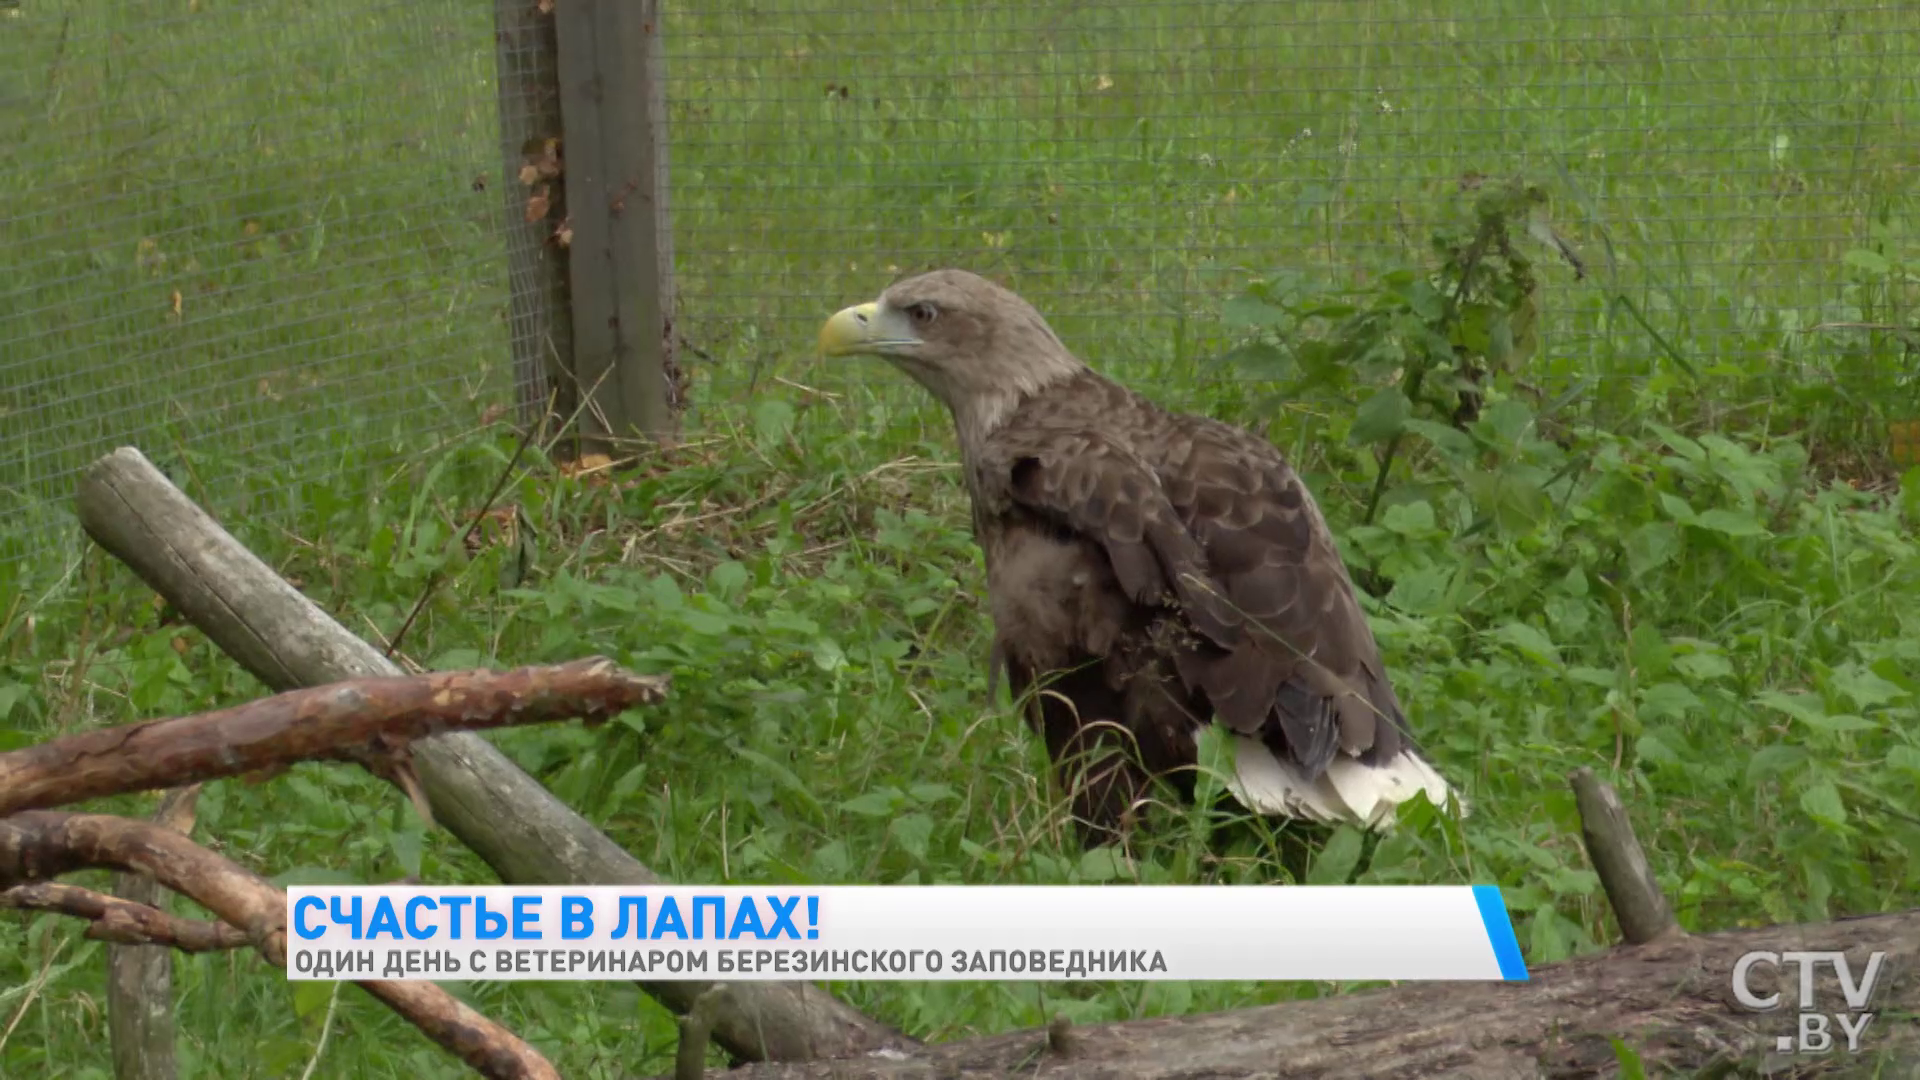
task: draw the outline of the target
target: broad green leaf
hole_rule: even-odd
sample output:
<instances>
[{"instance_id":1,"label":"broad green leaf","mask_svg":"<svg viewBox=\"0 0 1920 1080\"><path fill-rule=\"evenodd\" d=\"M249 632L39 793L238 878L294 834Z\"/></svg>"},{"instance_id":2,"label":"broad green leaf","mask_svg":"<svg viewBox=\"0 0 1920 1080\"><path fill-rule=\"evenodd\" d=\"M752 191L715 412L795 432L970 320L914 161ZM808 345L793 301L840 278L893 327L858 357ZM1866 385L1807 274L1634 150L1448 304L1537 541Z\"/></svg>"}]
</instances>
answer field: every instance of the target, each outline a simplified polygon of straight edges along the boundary
<instances>
[{"instance_id":1,"label":"broad green leaf","mask_svg":"<svg viewBox=\"0 0 1920 1080\"><path fill-rule=\"evenodd\" d=\"M1690 711L1703 706L1701 700L1685 685L1676 682L1666 681L1647 686L1640 691L1639 709L1644 719L1665 718L1682 718Z\"/></svg>"},{"instance_id":2,"label":"broad green leaf","mask_svg":"<svg viewBox=\"0 0 1920 1080\"><path fill-rule=\"evenodd\" d=\"M1427 323L1436 323L1445 316L1446 300L1425 277L1418 277L1393 286L1392 291L1401 296L1412 313Z\"/></svg>"},{"instance_id":3,"label":"broad green leaf","mask_svg":"<svg viewBox=\"0 0 1920 1080\"><path fill-rule=\"evenodd\" d=\"M1681 534L1675 526L1667 522L1649 522L1635 529L1626 539L1625 548L1630 572L1636 577L1665 566L1681 548Z\"/></svg>"},{"instance_id":4,"label":"broad green leaf","mask_svg":"<svg viewBox=\"0 0 1920 1080\"><path fill-rule=\"evenodd\" d=\"M1678 764L1683 760L1670 743L1657 732L1650 731L1642 734L1634 741L1635 752L1641 760L1662 764Z\"/></svg>"},{"instance_id":5,"label":"broad green leaf","mask_svg":"<svg viewBox=\"0 0 1920 1080\"><path fill-rule=\"evenodd\" d=\"M1235 347L1221 356L1223 362L1239 366L1256 373L1267 375L1287 367L1291 359L1283 350L1267 342L1249 342Z\"/></svg>"},{"instance_id":6,"label":"broad green leaf","mask_svg":"<svg viewBox=\"0 0 1920 1080\"><path fill-rule=\"evenodd\" d=\"M840 804L840 809L846 812L869 817L887 817L893 814L898 803L897 794L887 790L878 790L864 793Z\"/></svg>"},{"instance_id":7,"label":"broad green leaf","mask_svg":"<svg viewBox=\"0 0 1920 1080\"><path fill-rule=\"evenodd\" d=\"M1809 815L1820 821L1836 825L1844 825L1847 820L1847 812L1840 793L1833 783L1826 781L1818 781L1803 790L1800 797L1800 805Z\"/></svg>"},{"instance_id":8,"label":"broad green leaf","mask_svg":"<svg viewBox=\"0 0 1920 1080\"><path fill-rule=\"evenodd\" d=\"M1516 621L1505 624L1493 632L1493 636L1536 662L1553 667L1560 666L1561 660L1556 646L1544 632L1528 624Z\"/></svg>"},{"instance_id":9,"label":"broad green leaf","mask_svg":"<svg viewBox=\"0 0 1920 1080\"><path fill-rule=\"evenodd\" d=\"M1282 326L1291 320L1285 310L1257 297L1243 295L1228 299L1222 307L1221 318L1228 326L1239 328L1264 328Z\"/></svg>"},{"instance_id":10,"label":"broad green leaf","mask_svg":"<svg viewBox=\"0 0 1920 1080\"><path fill-rule=\"evenodd\" d=\"M1424 438L1449 457L1460 462L1470 461L1476 453L1476 448L1471 437L1455 427L1422 418L1410 417L1403 422L1403 429L1408 433Z\"/></svg>"},{"instance_id":11,"label":"broad green leaf","mask_svg":"<svg viewBox=\"0 0 1920 1080\"><path fill-rule=\"evenodd\" d=\"M1394 580L1394 584L1387 597L1387 602L1398 609L1417 615L1437 614L1449 607L1447 601L1453 585L1452 570L1439 566L1424 566L1412 571L1399 574Z\"/></svg>"},{"instance_id":12,"label":"broad green leaf","mask_svg":"<svg viewBox=\"0 0 1920 1080\"><path fill-rule=\"evenodd\" d=\"M0 682L0 724L10 719L16 705L29 699L31 691L27 685L14 682Z\"/></svg>"},{"instance_id":13,"label":"broad green leaf","mask_svg":"<svg viewBox=\"0 0 1920 1080\"><path fill-rule=\"evenodd\" d=\"M769 630L791 633L799 636L812 637L819 635L821 631L821 625L814 619L785 609L775 608L759 616L762 625Z\"/></svg>"},{"instance_id":14,"label":"broad green leaf","mask_svg":"<svg viewBox=\"0 0 1920 1080\"><path fill-rule=\"evenodd\" d=\"M1698 442L1683 435L1671 428L1656 422L1651 422L1647 425L1650 430L1680 456L1688 461L1696 463L1704 462L1707 457L1706 451Z\"/></svg>"},{"instance_id":15,"label":"broad green leaf","mask_svg":"<svg viewBox=\"0 0 1920 1080\"><path fill-rule=\"evenodd\" d=\"M1363 836L1356 828L1342 824L1335 829L1311 864L1307 876L1307 883L1315 885L1345 885L1358 864L1363 848Z\"/></svg>"},{"instance_id":16,"label":"broad green leaf","mask_svg":"<svg viewBox=\"0 0 1920 1080\"><path fill-rule=\"evenodd\" d=\"M1505 466L1492 471L1471 473L1465 478L1468 491L1480 512L1494 519L1508 533L1523 534L1538 526L1551 509L1546 494L1532 478L1531 471Z\"/></svg>"},{"instance_id":17,"label":"broad green leaf","mask_svg":"<svg viewBox=\"0 0 1920 1080\"><path fill-rule=\"evenodd\" d=\"M1690 522L1695 526L1719 532L1731 536L1768 536L1767 530L1750 514L1716 507L1700 513Z\"/></svg>"},{"instance_id":18,"label":"broad green leaf","mask_svg":"<svg viewBox=\"0 0 1920 1080\"><path fill-rule=\"evenodd\" d=\"M1887 257L1873 250L1855 248L1849 250L1841 256L1844 263L1877 276L1884 276L1890 273L1893 266Z\"/></svg>"},{"instance_id":19,"label":"broad green leaf","mask_svg":"<svg viewBox=\"0 0 1920 1080\"><path fill-rule=\"evenodd\" d=\"M1082 883L1097 884L1118 880L1125 881L1133 880L1136 876L1132 868L1125 863L1124 858L1115 848L1108 846L1088 850L1082 856L1076 869L1076 875Z\"/></svg>"},{"instance_id":20,"label":"broad green leaf","mask_svg":"<svg viewBox=\"0 0 1920 1080\"><path fill-rule=\"evenodd\" d=\"M847 666L846 655L838 643L831 639L822 637L816 640L812 647L812 657L816 667L825 672L834 672Z\"/></svg>"},{"instance_id":21,"label":"broad green leaf","mask_svg":"<svg viewBox=\"0 0 1920 1080\"><path fill-rule=\"evenodd\" d=\"M293 1009L297 1018L304 1020L323 1016L340 983L334 980L303 980L292 982Z\"/></svg>"},{"instance_id":22,"label":"broad green leaf","mask_svg":"<svg viewBox=\"0 0 1920 1080\"><path fill-rule=\"evenodd\" d=\"M1677 655L1674 660L1674 667L1687 676L1697 681L1707 682L1730 678L1735 670L1725 657L1715 652L1695 652Z\"/></svg>"},{"instance_id":23,"label":"broad green leaf","mask_svg":"<svg viewBox=\"0 0 1920 1080\"><path fill-rule=\"evenodd\" d=\"M750 582L750 573L740 561L728 559L718 563L708 572L708 587L712 592L729 599Z\"/></svg>"},{"instance_id":24,"label":"broad green leaf","mask_svg":"<svg viewBox=\"0 0 1920 1080\"><path fill-rule=\"evenodd\" d=\"M1409 535L1430 532L1435 528L1436 521L1432 506L1423 499L1410 502L1394 504L1386 509L1381 519L1383 527L1398 534Z\"/></svg>"},{"instance_id":25,"label":"broad green leaf","mask_svg":"<svg viewBox=\"0 0 1920 1080\"><path fill-rule=\"evenodd\" d=\"M1405 422L1411 414L1411 404L1398 387L1385 387L1360 406L1350 430L1350 438L1356 442L1365 443L1384 441L1401 432Z\"/></svg>"},{"instance_id":26,"label":"broad green leaf","mask_svg":"<svg viewBox=\"0 0 1920 1080\"><path fill-rule=\"evenodd\" d=\"M1860 708L1866 709L1890 704L1910 695L1906 689L1895 683L1881 677L1863 666L1849 663L1835 670L1830 677L1831 684Z\"/></svg>"},{"instance_id":27,"label":"broad green leaf","mask_svg":"<svg viewBox=\"0 0 1920 1080\"><path fill-rule=\"evenodd\" d=\"M931 837L935 827L935 821L925 813L911 812L896 818L890 823L888 831L895 841L917 861L924 861L927 856Z\"/></svg>"},{"instance_id":28,"label":"broad green leaf","mask_svg":"<svg viewBox=\"0 0 1920 1080\"><path fill-rule=\"evenodd\" d=\"M1811 694L1789 694L1768 689L1753 696L1753 703L1776 709L1818 730L1834 732L1848 732L1873 729L1879 725L1854 715L1829 713L1818 696Z\"/></svg>"},{"instance_id":29,"label":"broad green leaf","mask_svg":"<svg viewBox=\"0 0 1920 1080\"><path fill-rule=\"evenodd\" d=\"M852 862L846 842L839 840L834 840L816 848L807 860L811 875L815 880L834 881L843 879L850 873Z\"/></svg>"},{"instance_id":30,"label":"broad green leaf","mask_svg":"<svg viewBox=\"0 0 1920 1080\"><path fill-rule=\"evenodd\" d=\"M1805 749L1794 744L1778 743L1762 747L1749 758L1746 774L1748 780L1752 781L1783 773L1800 766L1807 758Z\"/></svg>"},{"instance_id":31,"label":"broad green leaf","mask_svg":"<svg viewBox=\"0 0 1920 1080\"><path fill-rule=\"evenodd\" d=\"M1687 501L1677 495L1667 492L1661 492L1658 498L1664 510L1672 520L1685 524L1694 522L1697 515Z\"/></svg>"},{"instance_id":32,"label":"broad green leaf","mask_svg":"<svg viewBox=\"0 0 1920 1080\"><path fill-rule=\"evenodd\" d=\"M689 607L679 613L682 621L688 630L704 636L721 636L730 634L734 628L734 620L725 616Z\"/></svg>"},{"instance_id":33,"label":"broad green leaf","mask_svg":"<svg viewBox=\"0 0 1920 1080\"><path fill-rule=\"evenodd\" d=\"M1508 446L1517 445L1530 434L1535 422L1533 411L1520 401L1510 399L1496 402L1486 408L1478 422L1501 444Z\"/></svg>"}]
</instances>

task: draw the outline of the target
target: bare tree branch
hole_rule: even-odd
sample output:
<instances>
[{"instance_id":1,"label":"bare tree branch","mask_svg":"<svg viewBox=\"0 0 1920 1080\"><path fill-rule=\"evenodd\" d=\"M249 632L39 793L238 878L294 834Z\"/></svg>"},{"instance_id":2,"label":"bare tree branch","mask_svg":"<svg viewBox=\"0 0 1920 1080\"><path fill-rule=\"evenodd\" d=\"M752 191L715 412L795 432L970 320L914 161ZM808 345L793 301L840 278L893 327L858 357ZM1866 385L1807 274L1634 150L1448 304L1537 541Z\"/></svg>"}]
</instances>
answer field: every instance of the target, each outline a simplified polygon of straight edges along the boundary
<instances>
[{"instance_id":1,"label":"bare tree branch","mask_svg":"<svg viewBox=\"0 0 1920 1080\"><path fill-rule=\"evenodd\" d=\"M219 711L98 729L0 755L0 814L70 804L104 796L203 781L312 760L382 761L389 772L407 772L407 743L447 731L540 723L576 717L597 723L633 706L658 702L666 695L666 678L630 674L601 657L555 666L523 668L503 673L480 671L366 678L284 693Z\"/></svg>"},{"instance_id":2,"label":"bare tree branch","mask_svg":"<svg viewBox=\"0 0 1920 1080\"><path fill-rule=\"evenodd\" d=\"M243 948L252 944L246 934L224 923L178 917L146 904L99 893L82 887L52 882L39 882L0 891L0 908L53 912L87 920L90 924L86 936L90 939L127 945L158 946L188 952L203 952Z\"/></svg>"},{"instance_id":3,"label":"bare tree branch","mask_svg":"<svg viewBox=\"0 0 1920 1080\"><path fill-rule=\"evenodd\" d=\"M286 895L282 890L175 831L154 824L105 815L29 811L0 819L0 887L31 885L70 871L96 867L136 871L201 904L243 935L271 964L286 966ZM485 1076L513 1080L559 1080L559 1073L533 1047L430 982L365 981L356 983Z\"/></svg>"}]
</instances>

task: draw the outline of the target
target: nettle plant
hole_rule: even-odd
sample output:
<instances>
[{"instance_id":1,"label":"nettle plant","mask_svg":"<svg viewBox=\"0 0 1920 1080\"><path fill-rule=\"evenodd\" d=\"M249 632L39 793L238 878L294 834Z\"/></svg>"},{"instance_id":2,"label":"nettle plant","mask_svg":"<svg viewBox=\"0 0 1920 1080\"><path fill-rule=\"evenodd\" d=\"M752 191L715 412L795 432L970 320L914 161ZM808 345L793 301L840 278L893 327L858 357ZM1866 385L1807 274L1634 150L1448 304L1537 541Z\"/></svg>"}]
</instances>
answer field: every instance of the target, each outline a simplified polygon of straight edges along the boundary
<instances>
[{"instance_id":1,"label":"nettle plant","mask_svg":"<svg viewBox=\"0 0 1920 1080\"><path fill-rule=\"evenodd\" d=\"M1295 274L1255 281L1224 307L1223 319L1246 338L1224 358L1271 382L1280 400L1326 404L1333 415L1352 416L1345 433L1350 445L1371 449L1373 461L1329 462L1372 474L1360 521L1370 525L1387 505L1389 482L1411 439L1424 441L1444 461L1469 466L1455 476L1487 518L1522 523L1539 519L1547 485L1567 464L1563 443L1541 438L1542 428L1579 399L1584 382L1552 400L1514 379L1539 349L1536 268L1524 241L1548 245L1583 275L1579 259L1546 222L1546 194L1537 186L1511 181L1495 184L1468 182L1470 194L1431 235L1432 263L1402 267L1377 275L1362 287L1338 291L1312 290Z\"/></svg>"}]
</instances>

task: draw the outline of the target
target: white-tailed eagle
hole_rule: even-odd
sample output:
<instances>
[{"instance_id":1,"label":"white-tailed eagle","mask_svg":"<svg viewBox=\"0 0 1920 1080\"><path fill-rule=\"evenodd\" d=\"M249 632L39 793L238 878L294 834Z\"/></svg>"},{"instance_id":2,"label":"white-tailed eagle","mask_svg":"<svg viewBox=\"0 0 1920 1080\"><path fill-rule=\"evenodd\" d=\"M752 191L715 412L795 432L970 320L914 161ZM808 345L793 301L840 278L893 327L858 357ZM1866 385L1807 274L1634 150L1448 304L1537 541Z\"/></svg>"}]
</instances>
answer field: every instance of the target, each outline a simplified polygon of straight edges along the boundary
<instances>
[{"instance_id":1,"label":"white-tailed eagle","mask_svg":"<svg viewBox=\"0 0 1920 1080\"><path fill-rule=\"evenodd\" d=\"M1340 555L1312 495L1277 449L1261 437L1206 417L1167 411L1088 367L1069 350L1030 303L990 281L962 270L940 270L897 282L875 301L840 310L820 330L824 355L875 354L909 374L949 408L956 426L978 542L985 556L996 669L1003 668L1016 699L1028 693L1027 721L1044 739L1089 846L1121 839L1156 775L1190 798L1199 732L1212 722L1233 732L1236 769L1227 786L1241 805L1259 813L1326 823L1382 824L1417 790L1442 807L1455 793L1418 752Z\"/></svg>"}]
</instances>

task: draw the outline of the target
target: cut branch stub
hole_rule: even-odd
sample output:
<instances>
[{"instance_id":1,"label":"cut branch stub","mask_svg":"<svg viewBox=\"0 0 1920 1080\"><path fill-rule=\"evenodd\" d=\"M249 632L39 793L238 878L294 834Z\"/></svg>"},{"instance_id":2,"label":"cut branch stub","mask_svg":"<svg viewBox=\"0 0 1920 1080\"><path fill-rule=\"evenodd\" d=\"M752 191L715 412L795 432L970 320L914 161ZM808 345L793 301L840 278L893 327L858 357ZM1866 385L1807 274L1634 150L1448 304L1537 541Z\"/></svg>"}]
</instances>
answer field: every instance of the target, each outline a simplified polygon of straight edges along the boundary
<instances>
[{"instance_id":1,"label":"cut branch stub","mask_svg":"<svg viewBox=\"0 0 1920 1080\"><path fill-rule=\"evenodd\" d=\"M1627 943L1644 944L1666 935L1682 933L1631 825L1625 808L1614 789L1588 767L1575 770L1569 779L1575 794L1585 846Z\"/></svg>"}]
</instances>

